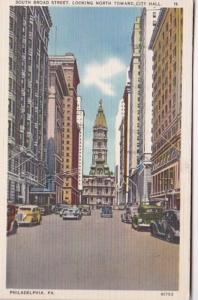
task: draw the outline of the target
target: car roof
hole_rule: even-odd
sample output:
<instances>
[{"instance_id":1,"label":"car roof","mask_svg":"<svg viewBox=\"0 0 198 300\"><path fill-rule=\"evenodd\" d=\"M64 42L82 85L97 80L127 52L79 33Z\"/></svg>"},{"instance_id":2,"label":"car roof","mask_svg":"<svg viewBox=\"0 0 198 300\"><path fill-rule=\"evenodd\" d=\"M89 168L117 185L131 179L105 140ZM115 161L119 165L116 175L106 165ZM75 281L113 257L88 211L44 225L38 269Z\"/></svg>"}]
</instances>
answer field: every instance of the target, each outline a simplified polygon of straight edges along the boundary
<instances>
[{"instance_id":1,"label":"car roof","mask_svg":"<svg viewBox=\"0 0 198 300\"><path fill-rule=\"evenodd\" d=\"M164 213L169 212L173 212L177 214L178 216L180 213L180 211L175 209L168 209L164 211Z\"/></svg>"},{"instance_id":2,"label":"car roof","mask_svg":"<svg viewBox=\"0 0 198 300\"><path fill-rule=\"evenodd\" d=\"M22 208L40 208L36 205L21 205L19 208L19 209Z\"/></svg>"}]
</instances>

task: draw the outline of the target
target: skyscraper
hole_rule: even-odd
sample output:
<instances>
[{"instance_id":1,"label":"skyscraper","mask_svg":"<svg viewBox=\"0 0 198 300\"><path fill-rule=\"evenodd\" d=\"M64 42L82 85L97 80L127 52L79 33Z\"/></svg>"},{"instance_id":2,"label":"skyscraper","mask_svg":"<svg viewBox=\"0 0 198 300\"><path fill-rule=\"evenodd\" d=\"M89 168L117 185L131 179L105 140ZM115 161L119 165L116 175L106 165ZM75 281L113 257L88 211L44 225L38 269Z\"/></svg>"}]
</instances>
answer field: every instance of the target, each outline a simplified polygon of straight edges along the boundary
<instances>
[{"instance_id":1,"label":"skyscraper","mask_svg":"<svg viewBox=\"0 0 198 300\"><path fill-rule=\"evenodd\" d=\"M48 92L48 43L50 27L52 26L50 15L47 7L30 6L18 7L10 6L10 13L9 40L9 80L8 119L8 200L18 203L29 203L29 193L32 186L44 186L46 177L46 153L47 131L47 114Z\"/></svg>"},{"instance_id":2,"label":"skyscraper","mask_svg":"<svg viewBox=\"0 0 198 300\"><path fill-rule=\"evenodd\" d=\"M112 204L114 203L115 195L115 178L109 168L107 162L107 131L108 131L106 119L103 109L102 100L99 103L98 110L93 128L93 137L92 160L92 164L90 170L89 176L83 176L83 201L89 204L94 205L101 203Z\"/></svg>"},{"instance_id":3,"label":"skyscraper","mask_svg":"<svg viewBox=\"0 0 198 300\"><path fill-rule=\"evenodd\" d=\"M157 23L150 42L150 47L153 51L153 104L152 137L152 159L153 163L152 174L152 192L151 197L153 201L164 200L166 207L180 209L180 158L181 136L181 119L182 97L182 60L183 26L183 8L162 8Z\"/></svg>"},{"instance_id":4,"label":"skyscraper","mask_svg":"<svg viewBox=\"0 0 198 300\"><path fill-rule=\"evenodd\" d=\"M71 204L78 204L79 200L78 179L78 172L79 150L79 129L77 121L77 87L80 81L78 71L76 59L72 53L67 53L64 55L60 55L50 56L50 60L53 64L57 65L61 65L63 69L65 78L68 88L68 95L64 98L63 109L63 135L62 144L63 166L64 177L63 178L63 202Z\"/></svg>"},{"instance_id":5,"label":"skyscraper","mask_svg":"<svg viewBox=\"0 0 198 300\"><path fill-rule=\"evenodd\" d=\"M121 175L121 171L123 159L122 154L123 145L123 141L121 133L121 130L124 117L124 102L122 98L119 103L118 110L118 111L116 115L115 130L115 177L116 191L115 200L116 204L118 204L122 202L121 183L122 180Z\"/></svg>"},{"instance_id":6,"label":"skyscraper","mask_svg":"<svg viewBox=\"0 0 198 300\"><path fill-rule=\"evenodd\" d=\"M154 30L159 12L159 10L155 10L143 8L140 20L140 42L139 49L140 47L139 59L139 71L140 75L138 82L139 87L138 94L138 101L137 106L138 116L137 123L138 121L137 134L138 145L137 152L137 160L136 165L132 165L134 169L131 170L132 178L134 183L132 187L133 192L137 188L135 195L139 197L136 201L148 202L151 191L151 141L152 119L152 77L153 73L152 66L152 52L149 48L150 39Z\"/></svg>"},{"instance_id":7,"label":"skyscraper","mask_svg":"<svg viewBox=\"0 0 198 300\"><path fill-rule=\"evenodd\" d=\"M77 97L77 121L79 129L79 149L78 168L78 188L80 193L79 197L80 197L79 201L81 204L83 185L83 168L84 158L83 160L84 154L84 118L85 114L83 109L82 108L82 101L81 97Z\"/></svg>"},{"instance_id":8,"label":"skyscraper","mask_svg":"<svg viewBox=\"0 0 198 300\"><path fill-rule=\"evenodd\" d=\"M68 88L65 79L63 69L61 65L53 65L49 59L49 77L48 100L48 123L47 156L47 186L52 198L53 194L53 203L62 203L63 172L62 166L63 164L62 147L62 141L63 137L62 133L63 125L63 105L64 99L68 94Z\"/></svg>"},{"instance_id":9,"label":"skyscraper","mask_svg":"<svg viewBox=\"0 0 198 300\"><path fill-rule=\"evenodd\" d=\"M130 112L129 135L130 133L129 142L129 174L131 178L132 178L134 170L135 170L139 161L140 142L139 138L140 122L140 77L140 41L141 43L140 36L141 32L140 23L140 17L137 17L133 27L133 29L131 41L132 53L130 65L130 79L131 91ZM137 201L136 197L137 193L137 186L134 186L132 179L131 179L129 183L129 202L133 202Z\"/></svg>"}]
</instances>

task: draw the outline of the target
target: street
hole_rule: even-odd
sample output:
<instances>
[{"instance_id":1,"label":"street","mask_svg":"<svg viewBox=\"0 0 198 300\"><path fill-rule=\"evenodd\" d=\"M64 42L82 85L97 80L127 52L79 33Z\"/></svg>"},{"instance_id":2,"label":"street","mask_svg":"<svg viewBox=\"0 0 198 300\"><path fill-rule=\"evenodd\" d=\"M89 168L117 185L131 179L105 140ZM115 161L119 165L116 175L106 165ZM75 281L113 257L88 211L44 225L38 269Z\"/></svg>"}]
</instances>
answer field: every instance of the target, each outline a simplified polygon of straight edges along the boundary
<instances>
[{"instance_id":1,"label":"street","mask_svg":"<svg viewBox=\"0 0 198 300\"><path fill-rule=\"evenodd\" d=\"M170 243L160 239L152 237L149 232L137 232L128 224L121 223L120 218L121 211L113 211L113 218L100 218L100 210L93 210L91 216L85 216L79 221L64 221L57 215L44 216L41 225L29 227L19 227L18 233L7 238L7 288L46 289L95 289L136 290L178 290L178 285L179 245Z\"/></svg>"}]
</instances>

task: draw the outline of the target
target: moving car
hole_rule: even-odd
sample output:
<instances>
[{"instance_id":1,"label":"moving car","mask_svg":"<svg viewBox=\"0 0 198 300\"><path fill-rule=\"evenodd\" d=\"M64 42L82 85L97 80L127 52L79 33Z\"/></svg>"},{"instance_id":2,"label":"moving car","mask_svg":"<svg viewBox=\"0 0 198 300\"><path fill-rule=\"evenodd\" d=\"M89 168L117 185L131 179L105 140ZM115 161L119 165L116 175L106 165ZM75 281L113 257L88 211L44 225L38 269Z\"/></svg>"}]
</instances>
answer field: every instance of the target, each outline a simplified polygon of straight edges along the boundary
<instances>
[{"instance_id":1,"label":"moving car","mask_svg":"<svg viewBox=\"0 0 198 300\"><path fill-rule=\"evenodd\" d=\"M69 209L69 206L64 205L66 206L62 207L60 211L59 212L59 216L62 217L64 212Z\"/></svg>"},{"instance_id":2,"label":"moving car","mask_svg":"<svg viewBox=\"0 0 198 300\"><path fill-rule=\"evenodd\" d=\"M171 242L175 241L179 241L180 233L180 214L178 210L171 209L165 211L161 219L154 221L151 222L150 227L151 235L154 236L160 236L164 238L168 241Z\"/></svg>"},{"instance_id":3,"label":"moving car","mask_svg":"<svg viewBox=\"0 0 198 300\"><path fill-rule=\"evenodd\" d=\"M26 224L30 225L35 224L40 224L41 222L42 217L41 216L41 212L39 207L35 205L23 205L18 208L18 213L17 211L16 219L19 225Z\"/></svg>"},{"instance_id":4,"label":"moving car","mask_svg":"<svg viewBox=\"0 0 198 300\"><path fill-rule=\"evenodd\" d=\"M132 216L132 227L137 230L143 229L146 230L150 230L150 225L151 221L159 220L162 217L163 211L162 207L156 205L142 204L138 207L138 209L137 213Z\"/></svg>"},{"instance_id":5,"label":"moving car","mask_svg":"<svg viewBox=\"0 0 198 300\"><path fill-rule=\"evenodd\" d=\"M103 206L101 209L101 217L106 218L112 218L113 216L112 207L107 206Z\"/></svg>"},{"instance_id":6,"label":"moving car","mask_svg":"<svg viewBox=\"0 0 198 300\"><path fill-rule=\"evenodd\" d=\"M65 209L62 215L63 220L80 220L81 218L81 213L79 209L77 208L70 208L66 210Z\"/></svg>"},{"instance_id":7,"label":"moving car","mask_svg":"<svg viewBox=\"0 0 198 300\"><path fill-rule=\"evenodd\" d=\"M8 204L7 207L7 234L10 234L17 233L18 225L16 218L15 220L17 210L16 206L12 204Z\"/></svg>"}]
</instances>

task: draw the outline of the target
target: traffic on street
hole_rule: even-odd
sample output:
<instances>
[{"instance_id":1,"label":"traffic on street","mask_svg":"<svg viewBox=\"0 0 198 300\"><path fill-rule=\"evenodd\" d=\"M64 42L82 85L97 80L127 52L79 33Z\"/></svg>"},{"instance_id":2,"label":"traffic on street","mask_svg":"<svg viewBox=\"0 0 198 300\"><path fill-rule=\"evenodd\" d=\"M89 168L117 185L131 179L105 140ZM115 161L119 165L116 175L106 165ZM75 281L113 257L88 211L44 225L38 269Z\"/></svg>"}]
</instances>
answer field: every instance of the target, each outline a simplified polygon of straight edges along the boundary
<instances>
[{"instance_id":1,"label":"traffic on street","mask_svg":"<svg viewBox=\"0 0 198 300\"><path fill-rule=\"evenodd\" d=\"M139 231L134 229L130 223L121 222L122 218L121 215L127 211L105 208L97 209L83 208L84 214L80 208L75 207L63 208L58 212L51 214L43 215L40 224L34 224L31 226L23 225L19 227L16 234L9 235L7 241L7 288L54 289L110 289L115 290L119 289L140 290L164 290L168 289L174 290L178 290L178 279L179 247L177 243L171 243L164 239L153 237L149 231Z\"/></svg>"}]
</instances>

